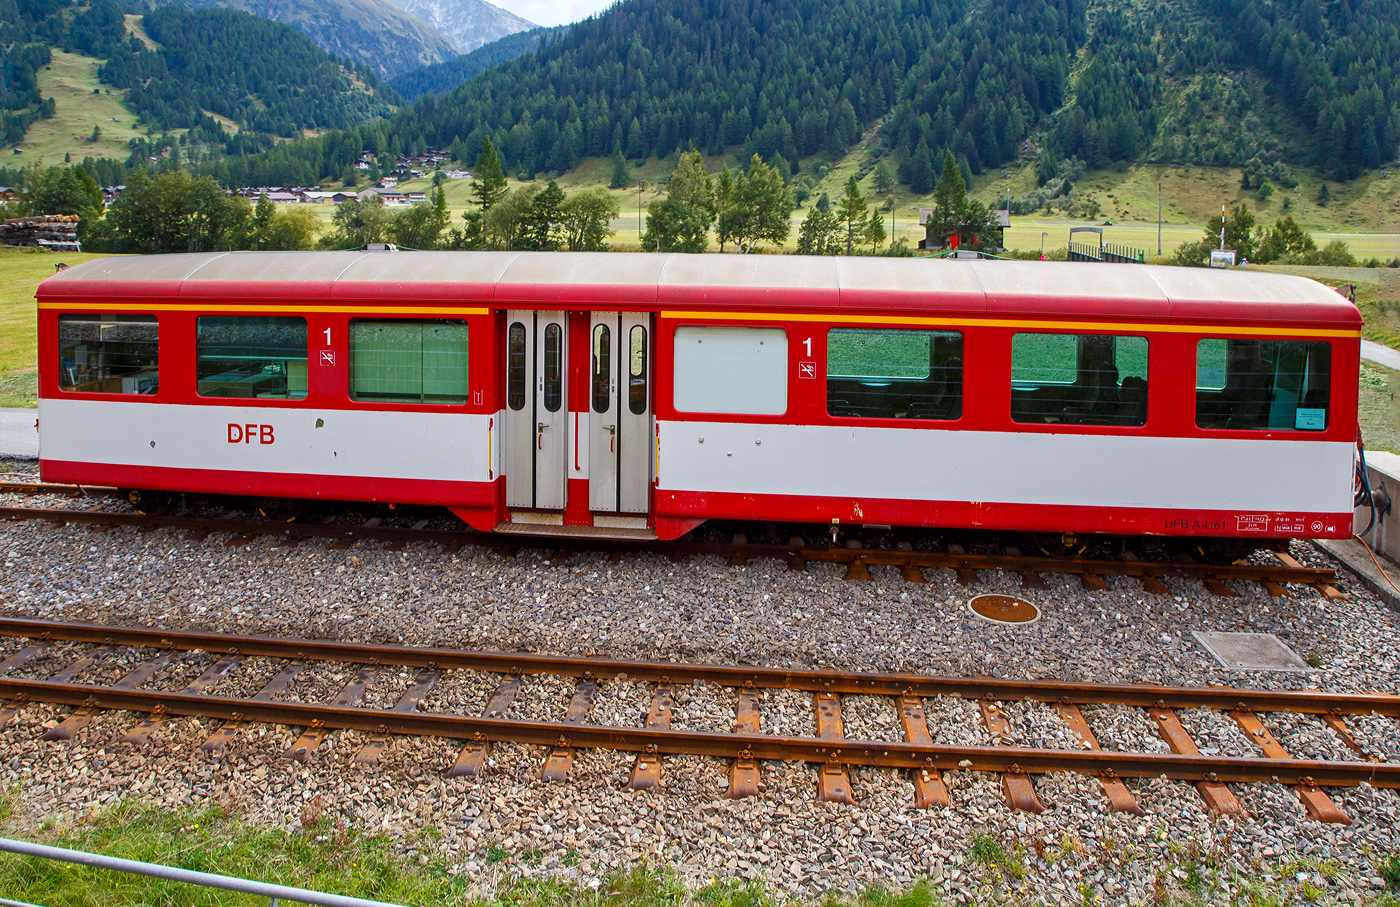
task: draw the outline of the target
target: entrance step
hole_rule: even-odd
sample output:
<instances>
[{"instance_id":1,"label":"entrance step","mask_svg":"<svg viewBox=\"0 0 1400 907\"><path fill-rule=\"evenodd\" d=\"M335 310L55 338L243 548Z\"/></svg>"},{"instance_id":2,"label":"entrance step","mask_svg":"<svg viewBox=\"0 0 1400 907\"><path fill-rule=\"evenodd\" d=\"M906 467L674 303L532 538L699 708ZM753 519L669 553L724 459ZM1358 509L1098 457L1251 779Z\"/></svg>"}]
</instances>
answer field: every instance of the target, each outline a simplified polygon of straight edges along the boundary
<instances>
[{"instance_id":1,"label":"entrance step","mask_svg":"<svg viewBox=\"0 0 1400 907\"><path fill-rule=\"evenodd\" d=\"M659 538L651 527L637 528L605 525L585 526L512 521L498 523L495 528L496 533L524 536L601 539L630 541L655 541Z\"/></svg>"}]
</instances>

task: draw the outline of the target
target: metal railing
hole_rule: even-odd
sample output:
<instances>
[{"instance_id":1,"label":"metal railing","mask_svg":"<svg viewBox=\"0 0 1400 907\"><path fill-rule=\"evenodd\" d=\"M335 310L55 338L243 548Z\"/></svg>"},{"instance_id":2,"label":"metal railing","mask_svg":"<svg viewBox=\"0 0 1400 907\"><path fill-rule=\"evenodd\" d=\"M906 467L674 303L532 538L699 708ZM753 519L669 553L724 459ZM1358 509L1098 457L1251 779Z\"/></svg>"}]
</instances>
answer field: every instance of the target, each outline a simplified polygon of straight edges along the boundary
<instances>
[{"instance_id":1,"label":"metal railing","mask_svg":"<svg viewBox=\"0 0 1400 907\"><path fill-rule=\"evenodd\" d=\"M321 907L404 907L386 902L332 894L214 874L176 868L8 839L0 838L0 851L138 875L269 898L269 907L277 907L279 899ZM30 904L0 899L0 907L37 907Z\"/></svg>"}]
</instances>

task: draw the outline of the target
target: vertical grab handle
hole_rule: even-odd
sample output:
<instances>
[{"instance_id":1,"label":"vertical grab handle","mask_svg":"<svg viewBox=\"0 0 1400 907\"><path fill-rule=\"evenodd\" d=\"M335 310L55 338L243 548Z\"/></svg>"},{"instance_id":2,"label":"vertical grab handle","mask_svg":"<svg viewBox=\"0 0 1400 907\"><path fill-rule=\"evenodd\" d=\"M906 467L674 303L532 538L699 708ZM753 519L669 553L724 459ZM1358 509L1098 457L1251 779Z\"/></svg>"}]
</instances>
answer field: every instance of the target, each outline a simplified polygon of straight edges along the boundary
<instances>
[{"instance_id":1,"label":"vertical grab handle","mask_svg":"<svg viewBox=\"0 0 1400 907\"><path fill-rule=\"evenodd\" d=\"M574 430L573 434L575 458L574 467L576 472L581 472L579 445L579 412L576 408L574 412ZM574 387L582 387L579 383L581 367L576 365L574 371Z\"/></svg>"}]
</instances>

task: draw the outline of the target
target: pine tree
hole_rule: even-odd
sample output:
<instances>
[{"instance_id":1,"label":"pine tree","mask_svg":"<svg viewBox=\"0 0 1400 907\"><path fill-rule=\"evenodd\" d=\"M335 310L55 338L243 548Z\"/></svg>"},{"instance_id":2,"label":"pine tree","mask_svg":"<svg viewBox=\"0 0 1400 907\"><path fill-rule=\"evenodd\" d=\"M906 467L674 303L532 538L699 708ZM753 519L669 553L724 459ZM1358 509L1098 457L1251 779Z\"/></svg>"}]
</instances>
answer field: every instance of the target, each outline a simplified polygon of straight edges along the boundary
<instances>
[{"instance_id":1,"label":"pine tree","mask_svg":"<svg viewBox=\"0 0 1400 907\"><path fill-rule=\"evenodd\" d=\"M703 160L699 152L682 153L668 188L667 198L652 202L648 207L647 227L641 238L641 244L644 249L665 252L704 252L708 245L708 232L715 218L716 206L713 183L703 169Z\"/></svg>"},{"instance_id":2,"label":"pine tree","mask_svg":"<svg viewBox=\"0 0 1400 907\"><path fill-rule=\"evenodd\" d=\"M894 176L893 171L887 159L882 158L876 169L875 184L875 191L879 196L887 195L892 191L894 183Z\"/></svg>"},{"instance_id":3,"label":"pine tree","mask_svg":"<svg viewBox=\"0 0 1400 907\"><path fill-rule=\"evenodd\" d=\"M529 251L554 251L560 246L559 227L561 218L560 209L566 197L555 181L551 180L545 188L534 195L522 215L514 248Z\"/></svg>"},{"instance_id":4,"label":"pine tree","mask_svg":"<svg viewBox=\"0 0 1400 907\"><path fill-rule=\"evenodd\" d=\"M879 210L872 209L868 220L865 226L864 235L871 242L872 254L876 253L887 237L886 229L883 224L883 218Z\"/></svg>"},{"instance_id":5,"label":"pine tree","mask_svg":"<svg viewBox=\"0 0 1400 907\"><path fill-rule=\"evenodd\" d=\"M756 154L751 159L748 172L739 174L733 181L732 190L728 193L729 205L720 210L717 232L722 244L726 239L732 239L742 252L752 252L759 242L766 241L782 246L791 232L790 216L795 206L791 191L784 185L779 174ZM721 171L721 197L727 171Z\"/></svg>"},{"instance_id":6,"label":"pine tree","mask_svg":"<svg viewBox=\"0 0 1400 907\"><path fill-rule=\"evenodd\" d=\"M934 188L935 182L931 153L927 143L921 140L911 161L909 170L911 191L919 195L926 194Z\"/></svg>"},{"instance_id":7,"label":"pine tree","mask_svg":"<svg viewBox=\"0 0 1400 907\"><path fill-rule=\"evenodd\" d=\"M952 151L946 150L942 174L934 191L932 214L928 222L928 235L931 240L941 245L946 243L949 237L960 232L965 205L966 188Z\"/></svg>"},{"instance_id":8,"label":"pine tree","mask_svg":"<svg viewBox=\"0 0 1400 907\"><path fill-rule=\"evenodd\" d=\"M489 137L483 139L481 152L476 163L474 178L470 185L471 195L476 201L482 215L486 214L497 202L505 192L507 183L503 171L502 163Z\"/></svg>"},{"instance_id":9,"label":"pine tree","mask_svg":"<svg viewBox=\"0 0 1400 907\"><path fill-rule=\"evenodd\" d=\"M264 249L270 237L271 227L275 212L275 206L268 198L267 193L263 191L255 207L252 224L255 249Z\"/></svg>"},{"instance_id":10,"label":"pine tree","mask_svg":"<svg viewBox=\"0 0 1400 907\"><path fill-rule=\"evenodd\" d=\"M851 255L858 232L862 231L866 224L867 203L859 187L856 176L853 174L849 179L842 198L837 208L837 216L845 224L846 234L846 255Z\"/></svg>"},{"instance_id":11,"label":"pine tree","mask_svg":"<svg viewBox=\"0 0 1400 907\"><path fill-rule=\"evenodd\" d=\"M629 187L630 179L626 160L623 155L620 146L615 146L611 159L612 173L609 189L620 189Z\"/></svg>"}]
</instances>

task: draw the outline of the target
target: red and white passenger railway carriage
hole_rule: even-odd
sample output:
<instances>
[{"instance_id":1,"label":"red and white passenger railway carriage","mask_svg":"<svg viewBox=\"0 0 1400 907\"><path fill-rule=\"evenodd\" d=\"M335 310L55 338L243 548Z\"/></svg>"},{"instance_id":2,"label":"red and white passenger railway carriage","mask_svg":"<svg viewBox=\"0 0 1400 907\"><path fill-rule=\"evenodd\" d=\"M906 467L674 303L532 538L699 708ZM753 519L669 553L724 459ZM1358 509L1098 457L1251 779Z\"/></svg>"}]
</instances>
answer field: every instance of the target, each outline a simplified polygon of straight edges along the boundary
<instances>
[{"instance_id":1,"label":"red and white passenger railway carriage","mask_svg":"<svg viewBox=\"0 0 1400 907\"><path fill-rule=\"evenodd\" d=\"M41 469L44 479L143 490L444 505L479 530L671 539L711 518L1251 540L1350 535L1361 316L1341 295L1310 280L1282 275L1144 266L777 256L356 251L350 252L193 254L94 260L52 276L39 287Z\"/></svg>"}]
</instances>

